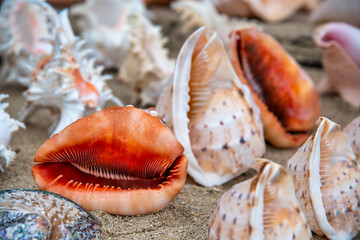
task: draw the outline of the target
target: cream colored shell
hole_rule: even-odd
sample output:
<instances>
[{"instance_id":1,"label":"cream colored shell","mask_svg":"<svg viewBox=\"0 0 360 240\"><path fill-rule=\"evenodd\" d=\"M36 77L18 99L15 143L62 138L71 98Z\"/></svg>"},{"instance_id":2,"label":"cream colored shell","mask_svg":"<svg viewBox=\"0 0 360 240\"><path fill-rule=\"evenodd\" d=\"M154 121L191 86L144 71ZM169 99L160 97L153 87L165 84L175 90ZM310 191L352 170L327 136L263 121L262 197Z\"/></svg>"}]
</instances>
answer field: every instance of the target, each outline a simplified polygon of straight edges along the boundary
<instances>
[{"instance_id":1,"label":"cream colored shell","mask_svg":"<svg viewBox=\"0 0 360 240\"><path fill-rule=\"evenodd\" d=\"M359 195L360 187L358 183L360 179L360 171L347 136L341 132L340 126L324 117L318 119L318 129L304 144L287 163L287 169L293 179L297 197L312 231L319 235L325 235L330 239L351 239L359 232L360 224L360 199Z\"/></svg>"},{"instance_id":2,"label":"cream colored shell","mask_svg":"<svg viewBox=\"0 0 360 240\"><path fill-rule=\"evenodd\" d=\"M35 113L36 110L42 107L48 107L56 112L59 119L50 127L49 131L54 134L60 131L65 127L76 120L103 108L107 101L111 101L117 105L123 105L121 101L113 95L111 89L107 87L105 81L111 77L102 74L104 67L100 65L95 67L95 60L91 55L91 50L85 46L86 42L82 39L75 37L72 31L67 14L67 10L63 10L60 14L61 26L54 32L55 36L55 40L49 42L53 45L54 53L52 57L36 75L25 93L26 102L20 111L20 119L23 121Z\"/></svg>"},{"instance_id":3,"label":"cream colored shell","mask_svg":"<svg viewBox=\"0 0 360 240\"><path fill-rule=\"evenodd\" d=\"M0 56L1 54L5 62L1 65L0 76L0 83L16 82L29 87L31 77L34 71L41 66L38 65L52 54L52 45L43 39L53 39L52 31L59 26L58 17L56 11L47 3L43 0L34 0L30 1L22 0L7 0L2 3L0 14Z\"/></svg>"},{"instance_id":4,"label":"cream colored shell","mask_svg":"<svg viewBox=\"0 0 360 240\"><path fill-rule=\"evenodd\" d=\"M360 117L357 117L343 129L343 133L347 135L349 139L353 150L356 157L357 162L360 163Z\"/></svg>"},{"instance_id":5,"label":"cream colored shell","mask_svg":"<svg viewBox=\"0 0 360 240\"><path fill-rule=\"evenodd\" d=\"M209 226L209 239L252 239L256 240L267 239L311 239L311 231L301 210L297 199L296 199L294 186L291 177L282 166L266 159L259 159L256 167L259 172L256 176L248 180L235 185L227 192L222 196L215 211L210 219Z\"/></svg>"},{"instance_id":6,"label":"cream colored shell","mask_svg":"<svg viewBox=\"0 0 360 240\"><path fill-rule=\"evenodd\" d=\"M185 154L189 160L188 172L200 185L209 186L221 184L241 174L255 163L255 158L263 155L265 151L265 146L259 110L252 99L248 88L241 83L233 69L223 46L217 34L213 33L208 37L205 28L200 28L189 37L184 44L178 56L173 76L164 88L157 105L157 110L159 114L173 131L175 135L185 149Z\"/></svg>"},{"instance_id":7,"label":"cream colored shell","mask_svg":"<svg viewBox=\"0 0 360 240\"><path fill-rule=\"evenodd\" d=\"M20 126L20 128L25 128L24 124L16 120L12 119L9 115L5 110L8 106L8 103L1 103L2 100L9 96L6 94L0 94L0 172L4 172L4 170L8 165L15 157L16 153L11 150L9 146L8 146L11 139L11 136L13 132L18 130Z\"/></svg>"}]
</instances>

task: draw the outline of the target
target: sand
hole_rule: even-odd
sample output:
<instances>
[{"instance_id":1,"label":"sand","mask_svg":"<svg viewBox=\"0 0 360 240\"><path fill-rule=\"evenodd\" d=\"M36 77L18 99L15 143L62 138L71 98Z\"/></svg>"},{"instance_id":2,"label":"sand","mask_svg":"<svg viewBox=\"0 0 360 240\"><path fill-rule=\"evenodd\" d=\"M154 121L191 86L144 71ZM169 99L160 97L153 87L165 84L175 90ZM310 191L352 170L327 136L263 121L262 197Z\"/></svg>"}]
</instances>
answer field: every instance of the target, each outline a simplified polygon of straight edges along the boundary
<instances>
[{"instance_id":1,"label":"sand","mask_svg":"<svg viewBox=\"0 0 360 240\"><path fill-rule=\"evenodd\" d=\"M141 216L119 216L111 215L101 211L91 211L102 223L102 239L206 239L208 231L208 222L221 196L234 185L252 176L255 172L251 170L246 173L221 186L206 188L195 183L191 177L188 178L182 192L165 208L157 212ZM6 169L5 173L0 173L0 190L19 188L36 188L31 173L31 168L33 164L33 158L37 150L49 136L47 130L53 120L50 111L46 109L41 109L26 122L26 130L19 130L13 135L10 145L17 155L13 163ZM301 12L282 23L264 25L264 30L274 36L302 65L317 85L324 74L321 64L321 55L311 39L312 27L307 21L307 13ZM155 21L163 26L165 35L169 36L169 41L167 45L170 49L170 55L175 58L183 42L190 33L181 33L177 14L165 8L155 8ZM322 115L327 117L344 127L352 120L360 114L359 110L352 107L335 95L321 95ZM26 88L16 85L0 86L0 93L7 93L11 96L6 100L11 104L7 110L13 118L17 118L19 110L25 101L22 93ZM265 157L284 165L297 149L279 150L268 145ZM114 80L108 84L113 88L114 94L123 100L126 104L130 103L131 96L128 92L126 87ZM315 236L314 239L323 239ZM360 239L359 235L356 239Z\"/></svg>"}]
</instances>

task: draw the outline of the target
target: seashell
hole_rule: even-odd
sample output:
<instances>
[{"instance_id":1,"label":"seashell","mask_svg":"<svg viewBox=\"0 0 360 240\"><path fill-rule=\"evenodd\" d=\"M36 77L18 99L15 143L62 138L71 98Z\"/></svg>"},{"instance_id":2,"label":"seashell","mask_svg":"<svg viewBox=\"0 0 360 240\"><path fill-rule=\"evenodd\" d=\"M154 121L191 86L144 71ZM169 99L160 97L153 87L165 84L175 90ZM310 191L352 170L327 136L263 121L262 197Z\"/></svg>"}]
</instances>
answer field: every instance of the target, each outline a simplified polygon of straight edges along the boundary
<instances>
[{"instance_id":1,"label":"seashell","mask_svg":"<svg viewBox=\"0 0 360 240\"><path fill-rule=\"evenodd\" d=\"M31 78L48 60L53 52L52 45L43 39L53 39L52 30L59 25L57 13L49 4L42 0L34 0L30 1L22 0L5 0L1 6L0 17L0 53L3 57L4 61L1 67L0 74L0 80L6 83L13 82L18 82L23 85L28 86Z\"/></svg>"},{"instance_id":2,"label":"seashell","mask_svg":"<svg viewBox=\"0 0 360 240\"><path fill-rule=\"evenodd\" d=\"M245 28L231 33L231 38L229 46L229 56L233 66L241 82L249 87L254 100L261 112L261 118L264 125L264 131L265 139L275 146L282 148L287 148L299 146L306 140L307 136L304 132L311 130L316 119L320 112L320 99L312 81L308 75L299 65L283 48L274 38L266 34L255 28Z\"/></svg>"},{"instance_id":3,"label":"seashell","mask_svg":"<svg viewBox=\"0 0 360 240\"><path fill-rule=\"evenodd\" d=\"M154 105L158 98L161 88L172 73L174 64L173 60L168 57L168 51L164 46L166 40L161 34L161 27L153 24L147 17L149 14L141 0L128 0L124 1L110 0L101 1L87 0L85 3L76 5L71 8L71 14L75 19L82 35L89 43L93 47L97 50L97 56L106 66L119 68L118 78L132 88L138 100L139 97L142 105Z\"/></svg>"},{"instance_id":4,"label":"seashell","mask_svg":"<svg viewBox=\"0 0 360 240\"><path fill-rule=\"evenodd\" d=\"M360 27L360 17L359 13L360 9L360 2L357 0L346 0L342 1L332 0L325 0L327 1L322 1L320 5L314 10L310 16L310 20L315 24L319 24L327 22L345 22L355 26Z\"/></svg>"},{"instance_id":5,"label":"seashell","mask_svg":"<svg viewBox=\"0 0 360 240\"><path fill-rule=\"evenodd\" d=\"M87 42L74 36L67 17L67 11L60 13L62 26L55 31L55 41L52 42L55 52L52 58L35 77L26 93L25 91L26 102L20 111L20 119L24 121L37 111L41 107L47 107L55 110L60 116L60 120L50 127L50 133L55 134L71 123L78 119L95 111L102 109L107 101L111 101L118 105L123 105L121 101L113 95L111 89L107 87L105 81L111 78L110 76L102 75L103 66L95 66L95 59L91 57L91 49L84 47Z\"/></svg>"},{"instance_id":6,"label":"seashell","mask_svg":"<svg viewBox=\"0 0 360 240\"><path fill-rule=\"evenodd\" d=\"M320 83L318 88L321 93L334 92L339 93L344 100L356 108L360 108L360 98L359 94L360 88L360 46L359 42L360 36L360 29L345 23L330 23L319 27L315 30L314 37L316 44L322 51L323 58L322 60L325 72L325 77Z\"/></svg>"},{"instance_id":7,"label":"seashell","mask_svg":"<svg viewBox=\"0 0 360 240\"><path fill-rule=\"evenodd\" d=\"M258 174L250 179L235 185L221 197L216 209L209 221L209 239L312 239L311 232L304 215L300 209L298 200L296 199L294 185L290 176L282 166L266 159L259 159L256 167L258 170Z\"/></svg>"},{"instance_id":8,"label":"seashell","mask_svg":"<svg viewBox=\"0 0 360 240\"><path fill-rule=\"evenodd\" d=\"M360 161L360 117L358 117L355 119L350 123L343 129L343 133L348 136L350 143L351 141L352 150L353 150L356 157L357 162L359 163Z\"/></svg>"},{"instance_id":9,"label":"seashell","mask_svg":"<svg viewBox=\"0 0 360 240\"><path fill-rule=\"evenodd\" d=\"M10 147L8 147L11 137L11 136L13 132L18 130L20 126L23 130L26 126L22 123L18 121L11 118L5 110L8 106L10 104L6 103L1 103L2 100L9 96L6 94L0 94L0 172L4 172L4 170L8 165L15 157L15 152L11 151Z\"/></svg>"},{"instance_id":10,"label":"seashell","mask_svg":"<svg viewBox=\"0 0 360 240\"><path fill-rule=\"evenodd\" d=\"M130 215L143 214L159 210L166 206L181 190L185 183L187 172L187 159L183 152L183 148L171 132L162 122L156 111L152 110L146 111L130 107L110 107L83 118L70 125L44 143L39 149L35 156L34 161L40 163L33 166L32 171L35 183L40 189L57 193L73 200L88 210L102 210L111 214Z\"/></svg>"},{"instance_id":11,"label":"seashell","mask_svg":"<svg viewBox=\"0 0 360 240\"><path fill-rule=\"evenodd\" d=\"M296 194L309 225L312 231L319 235L325 235L330 239L352 239L359 231L360 198L358 194L360 190L360 185L357 183L360 178L360 171L358 163L355 160L355 156L351 148L351 145L347 136L341 132L339 125L322 116L318 121L318 129L291 158L287 161L287 170L292 177L294 182Z\"/></svg>"},{"instance_id":12,"label":"seashell","mask_svg":"<svg viewBox=\"0 0 360 240\"><path fill-rule=\"evenodd\" d=\"M282 21L288 18L294 14L303 7L305 7L309 10L314 9L318 4L318 0L295 0L291 1L283 0L276 0L264 1L258 0L254 1L244 0L212 0L219 12L232 16L243 17L255 17L259 18L264 21L271 22L275 22Z\"/></svg>"},{"instance_id":13,"label":"seashell","mask_svg":"<svg viewBox=\"0 0 360 240\"><path fill-rule=\"evenodd\" d=\"M209 33L216 31L221 39L225 46L227 46L229 41L229 33L234 30L252 26L254 27L261 28L260 25L253 21L246 20L233 18L229 18L228 16L223 14L219 14L213 3L209 0L205 0L195 1L188 0L186 1L182 0L171 3L171 8L179 13L180 13L180 19L184 23L182 27L184 32L188 32L195 26L205 26Z\"/></svg>"},{"instance_id":14,"label":"seashell","mask_svg":"<svg viewBox=\"0 0 360 240\"><path fill-rule=\"evenodd\" d=\"M188 172L197 183L207 187L224 183L246 171L255 162L255 158L263 155L265 151L265 146L259 112L250 95L249 89L240 82L233 69L223 46L218 36L215 32L207 36L205 28L200 28L187 39L180 51L177 60L173 76L164 88L156 108L166 123L173 131L176 137L185 148L185 154L189 160Z\"/></svg>"},{"instance_id":15,"label":"seashell","mask_svg":"<svg viewBox=\"0 0 360 240\"><path fill-rule=\"evenodd\" d=\"M31 189L17 189L13 190L8 190L0 191L0 235L1 239L100 239L101 231L101 223L93 216L77 204L57 194Z\"/></svg>"}]
</instances>

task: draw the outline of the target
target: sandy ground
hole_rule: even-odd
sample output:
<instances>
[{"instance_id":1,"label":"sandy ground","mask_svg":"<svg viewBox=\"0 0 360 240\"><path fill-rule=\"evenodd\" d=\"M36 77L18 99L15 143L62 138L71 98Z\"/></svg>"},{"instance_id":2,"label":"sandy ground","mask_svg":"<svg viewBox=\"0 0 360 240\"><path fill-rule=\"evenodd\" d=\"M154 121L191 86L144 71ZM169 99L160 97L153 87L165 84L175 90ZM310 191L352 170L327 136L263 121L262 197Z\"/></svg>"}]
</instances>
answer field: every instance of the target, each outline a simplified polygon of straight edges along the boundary
<instances>
[{"instance_id":1,"label":"sandy ground","mask_svg":"<svg viewBox=\"0 0 360 240\"><path fill-rule=\"evenodd\" d=\"M102 230L104 239L206 239L208 231L208 222L221 196L234 185L250 177L255 171L250 171L223 185L210 188L202 187L195 183L191 177L188 178L182 191L170 204L161 211L141 216L119 216L111 215L101 211L92 212L103 224ZM17 154L15 161L6 169L5 173L0 173L0 190L19 188L36 188L31 173L31 168L33 164L33 158L37 150L49 136L47 130L51 122L50 110L41 109L26 122L26 130L20 130L13 135L10 146ZM300 13L283 23L268 25L264 25L264 30L272 35L281 42L286 49L299 61L317 85L323 76L323 71L321 67L321 53L316 48L311 38L312 29L306 18L306 13ZM156 22L164 26L164 32L169 38L170 55L175 58L188 33L181 33L177 14L166 9L160 8L155 10ZM351 107L337 96L324 94L321 98L322 106L322 116L326 116L343 127L360 114L359 110ZM17 118L19 110L25 101L21 93L26 89L17 85L0 86L0 92L10 94L9 100L10 106L7 110L13 118ZM267 151L264 157L284 165L289 158L295 153L296 149L280 150L267 145ZM127 89L116 81L111 81L109 85L113 88L114 94L121 98L125 103L129 103L130 99ZM323 239L315 236L314 239ZM359 235L356 239L360 239Z\"/></svg>"}]
</instances>

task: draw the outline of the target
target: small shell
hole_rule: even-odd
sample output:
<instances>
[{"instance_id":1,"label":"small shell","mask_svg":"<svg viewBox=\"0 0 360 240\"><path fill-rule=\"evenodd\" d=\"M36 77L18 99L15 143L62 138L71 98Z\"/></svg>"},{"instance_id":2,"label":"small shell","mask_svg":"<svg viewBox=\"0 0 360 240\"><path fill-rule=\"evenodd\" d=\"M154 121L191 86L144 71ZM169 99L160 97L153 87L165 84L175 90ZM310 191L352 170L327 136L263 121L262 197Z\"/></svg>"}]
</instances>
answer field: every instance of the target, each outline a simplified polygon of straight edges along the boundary
<instances>
[{"instance_id":1,"label":"small shell","mask_svg":"<svg viewBox=\"0 0 360 240\"><path fill-rule=\"evenodd\" d=\"M215 211L210 219L209 226L209 239L252 239L256 240L267 239L312 239L311 231L301 210L297 199L296 199L294 186L290 176L283 167L275 163L265 159L259 159L259 164L256 166L259 171L256 176L248 180L235 185L227 192L222 196Z\"/></svg>"},{"instance_id":2,"label":"small shell","mask_svg":"<svg viewBox=\"0 0 360 240\"><path fill-rule=\"evenodd\" d=\"M50 130L54 134L58 132L68 125L76 120L97 110L102 109L107 101L112 101L118 105L123 105L121 101L113 95L111 90L107 87L105 81L110 77L102 75L103 66L94 66L95 59L87 56L92 53L89 49L84 47L86 41L75 37L69 24L66 11L60 13L62 26L55 31L55 41L51 42L54 46L55 52L50 61L46 63L42 70L37 73L29 88L25 93L26 103L20 111L20 119L24 120L34 113L39 107L48 107L60 112L60 119L57 125L52 126Z\"/></svg>"},{"instance_id":3,"label":"small shell","mask_svg":"<svg viewBox=\"0 0 360 240\"><path fill-rule=\"evenodd\" d=\"M317 121L318 129L304 144L287 163L287 169L293 179L295 187L296 195L312 231L319 235L325 235L330 239L351 239L360 231L360 198L358 194L360 191L360 186L358 182L360 178L360 169L353 152L349 141L346 135L341 132L340 126L326 118L322 117Z\"/></svg>"},{"instance_id":4,"label":"small shell","mask_svg":"<svg viewBox=\"0 0 360 240\"><path fill-rule=\"evenodd\" d=\"M249 89L240 82L233 69L223 46L216 32L208 38L205 28L200 28L187 39L179 53L173 76L163 90L157 106L157 110L185 148L185 154L189 159L189 166L188 171L195 181L205 186L211 186L224 183L246 171L255 162L255 158L263 155L265 151L265 146L258 107L252 102Z\"/></svg>"},{"instance_id":5,"label":"small shell","mask_svg":"<svg viewBox=\"0 0 360 240\"><path fill-rule=\"evenodd\" d=\"M258 107L260 108L262 121L264 125L264 131L265 139L276 147L287 148L299 146L305 141L308 136L305 131L311 131L320 112L320 100L312 80L296 61L285 50L273 37L255 28L245 28L234 31L230 34L229 56L233 66L241 82L249 87L253 98Z\"/></svg>"},{"instance_id":6,"label":"small shell","mask_svg":"<svg viewBox=\"0 0 360 240\"><path fill-rule=\"evenodd\" d=\"M75 17L78 26L82 35L96 51L98 57L105 65L119 68L119 79L130 87L141 101L142 105L150 104L154 105L159 97L160 91L163 85L172 73L174 64L173 60L169 58L167 49L164 47L166 40L161 34L161 27L153 24L148 18L146 8L141 0L127 0L123 1L111 0L96 1L92 0L88 0L84 3L75 5L71 9L71 15Z\"/></svg>"},{"instance_id":7,"label":"small shell","mask_svg":"<svg viewBox=\"0 0 360 240\"><path fill-rule=\"evenodd\" d=\"M304 6L310 10L316 7L319 0L294 0L290 1L286 0L269 0L265 1L261 0L212 0L217 9L222 13L232 16L243 17L256 17L268 22L275 22L284 20L295 14L298 10Z\"/></svg>"},{"instance_id":8,"label":"small shell","mask_svg":"<svg viewBox=\"0 0 360 240\"><path fill-rule=\"evenodd\" d=\"M8 103L1 103L1 101L5 98L9 96L5 94L0 94L0 172L4 172L4 170L8 165L15 157L15 152L11 151L10 147L8 147L9 141L10 143L11 136L13 132L18 130L20 128L18 127L25 128L24 124L18 121L11 118L10 117L4 110L8 107Z\"/></svg>"},{"instance_id":9,"label":"small shell","mask_svg":"<svg viewBox=\"0 0 360 240\"><path fill-rule=\"evenodd\" d=\"M52 30L59 26L57 14L55 10L49 4L42 0L35 0L31 1L21 0L5 0L1 6L0 19L0 50L0 54L4 57L4 62L1 67L0 74L0 81L9 82L18 82L26 86L30 84L31 77L51 56L53 50L52 45L43 39L53 39Z\"/></svg>"},{"instance_id":10,"label":"small shell","mask_svg":"<svg viewBox=\"0 0 360 240\"><path fill-rule=\"evenodd\" d=\"M199 27L204 25L209 32L216 31L221 39L225 46L227 46L229 41L229 33L234 30L252 26L255 27L260 28L260 25L252 21L240 19L230 18L226 15L218 13L215 7L210 0L204 0L199 1L176 1L171 4L171 8L180 13L180 19L184 22L183 27L183 31L187 32L195 26Z\"/></svg>"},{"instance_id":11,"label":"small shell","mask_svg":"<svg viewBox=\"0 0 360 240\"><path fill-rule=\"evenodd\" d=\"M89 213L77 204L57 194L31 189L16 189L10 190L0 191L0 235L1 239L100 239L101 231L101 223Z\"/></svg>"},{"instance_id":12,"label":"small shell","mask_svg":"<svg viewBox=\"0 0 360 240\"><path fill-rule=\"evenodd\" d=\"M358 94L360 90L360 46L359 42L360 36L360 29L345 23L329 23L319 27L315 31L314 38L317 45L322 51L323 58L322 60L325 72L325 77L319 86L320 93L333 92L339 93L344 100L353 106L359 108L360 106L360 95Z\"/></svg>"},{"instance_id":13,"label":"small shell","mask_svg":"<svg viewBox=\"0 0 360 240\"><path fill-rule=\"evenodd\" d=\"M360 13L359 15L360 7L360 1L356 0L344 0L340 1L336 0L325 0L327 1L322 1L320 5L312 12L310 18L313 23L318 24L328 22L345 22L351 24L355 26L360 27Z\"/></svg>"},{"instance_id":14,"label":"small shell","mask_svg":"<svg viewBox=\"0 0 360 240\"><path fill-rule=\"evenodd\" d=\"M187 158L182 154L184 149L154 110L145 111L130 107L110 107L83 118L68 126L59 133L47 140L39 149L33 161L39 163L33 166L32 171L35 183L40 189L57 193L73 200L88 210L102 210L112 214L129 215L144 214L162 209L179 194L185 183L187 172Z\"/></svg>"},{"instance_id":15,"label":"small shell","mask_svg":"<svg viewBox=\"0 0 360 240\"><path fill-rule=\"evenodd\" d=\"M349 139L352 146L352 148L356 157L357 162L360 163L360 117L358 117L355 119L350 123L343 129L343 133L347 135Z\"/></svg>"}]
</instances>

